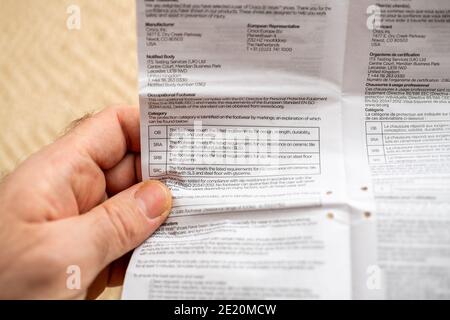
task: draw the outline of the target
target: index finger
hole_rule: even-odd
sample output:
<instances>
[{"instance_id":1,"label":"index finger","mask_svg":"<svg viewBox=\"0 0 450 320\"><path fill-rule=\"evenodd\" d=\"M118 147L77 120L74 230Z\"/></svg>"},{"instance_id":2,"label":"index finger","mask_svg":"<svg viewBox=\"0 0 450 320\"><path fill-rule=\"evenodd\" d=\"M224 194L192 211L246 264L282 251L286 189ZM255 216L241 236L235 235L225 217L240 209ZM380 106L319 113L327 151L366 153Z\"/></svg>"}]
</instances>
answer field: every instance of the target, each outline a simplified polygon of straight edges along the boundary
<instances>
[{"instance_id":1,"label":"index finger","mask_svg":"<svg viewBox=\"0 0 450 320\"><path fill-rule=\"evenodd\" d=\"M105 176L105 172L116 166L128 154L132 152L138 152L140 148L139 129L139 112L137 108L127 107L118 107L107 109L82 121L64 136L33 155L21 164L4 183L1 194L5 199L9 199L12 207L10 211L30 221L51 221L85 212L97 205L105 198L107 180ZM36 214L35 206L45 208L45 214ZM18 202L10 199L21 199L26 197L29 201Z\"/></svg>"},{"instance_id":2,"label":"index finger","mask_svg":"<svg viewBox=\"0 0 450 320\"><path fill-rule=\"evenodd\" d=\"M61 143L72 145L75 152L85 153L103 170L107 170L112 168L122 160L126 153L131 152L139 153L140 149L139 109L132 107L110 107L84 120L61 139Z\"/></svg>"}]
</instances>

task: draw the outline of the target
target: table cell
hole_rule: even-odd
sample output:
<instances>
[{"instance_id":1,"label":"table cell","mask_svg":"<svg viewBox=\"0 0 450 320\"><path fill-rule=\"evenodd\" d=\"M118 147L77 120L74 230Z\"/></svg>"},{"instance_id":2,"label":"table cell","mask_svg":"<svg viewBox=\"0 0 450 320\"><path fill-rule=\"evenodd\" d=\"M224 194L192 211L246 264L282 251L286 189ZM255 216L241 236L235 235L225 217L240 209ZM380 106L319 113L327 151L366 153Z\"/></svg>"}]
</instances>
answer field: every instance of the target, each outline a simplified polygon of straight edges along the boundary
<instances>
[{"instance_id":1,"label":"table cell","mask_svg":"<svg viewBox=\"0 0 450 320\"><path fill-rule=\"evenodd\" d=\"M209 141L195 140L195 142L189 141L179 141L169 140L168 142L167 151L175 153L185 153L189 152L194 153L209 153L213 152L236 153L234 152L243 153L320 153L319 141L281 141L277 142L257 141L226 141L222 140L214 141Z\"/></svg>"},{"instance_id":2,"label":"table cell","mask_svg":"<svg viewBox=\"0 0 450 320\"><path fill-rule=\"evenodd\" d=\"M193 155L186 153L185 154L179 153L174 153L170 152L168 155L168 163L173 164L185 164L222 165L247 165L251 166L266 165L272 165L272 166L288 164L316 164L320 163L320 155L317 153L301 153L297 154L281 153L229 153L213 151L209 153L197 153Z\"/></svg>"},{"instance_id":3,"label":"table cell","mask_svg":"<svg viewBox=\"0 0 450 320\"><path fill-rule=\"evenodd\" d=\"M150 165L149 168L149 175L153 177L156 177L161 176L166 174L166 166L164 165Z\"/></svg>"},{"instance_id":4,"label":"table cell","mask_svg":"<svg viewBox=\"0 0 450 320\"><path fill-rule=\"evenodd\" d=\"M149 126L148 131L149 129L148 137L149 135L149 139L163 139L167 138L167 127L165 126Z\"/></svg>"},{"instance_id":5,"label":"table cell","mask_svg":"<svg viewBox=\"0 0 450 320\"><path fill-rule=\"evenodd\" d=\"M378 156L382 155L383 156L385 154L383 146L368 146L368 154L371 156Z\"/></svg>"},{"instance_id":6,"label":"table cell","mask_svg":"<svg viewBox=\"0 0 450 320\"><path fill-rule=\"evenodd\" d=\"M383 135L379 134L375 134L371 135L367 135L367 142L368 146L378 146L383 145Z\"/></svg>"},{"instance_id":7,"label":"table cell","mask_svg":"<svg viewBox=\"0 0 450 320\"><path fill-rule=\"evenodd\" d=\"M176 140L194 138L194 139L223 140L273 140L277 141L288 140L319 140L319 128L287 127L235 127L231 126L227 127L223 126L202 126L197 128L192 126L168 126L168 132L169 138Z\"/></svg>"},{"instance_id":8,"label":"table cell","mask_svg":"<svg viewBox=\"0 0 450 320\"><path fill-rule=\"evenodd\" d=\"M149 155L149 163L152 164L165 164L167 160L167 156L166 152L150 152Z\"/></svg>"},{"instance_id":9,"label":"table cell","mask_svg":"<svg viewBox=\"0 0 450 320\"><path fill-rule=\"evenodd\" d=\"M369 163L372 164L382 164L386 163L386 160L384 156L370 156L369 159Z\"/></svg>"},{"instance_id":10,"label":"table cell","mask_svg":"<svg viewBox=\"0 0 450 320\"><path fill-rule=\"evenodd\" d=\"M366 122L366 130L367 134L382 134L382 122Z\"/></svg>"},{"instance_id":11,"label":"table cell","mask_svg":"<svg viewBox=\"0 0 450 320\"><path fill-rule=\"evenodd\" d=\"M163 152L167 151L167 144L168 144L166 139L151 139L149 142L149 150L152 152L159 151Z\"/></svg>"},{"instance_id":12,"label":"table cell","mask_svg":"<svg viewBox=\"0 0 450 320\"><path fill-rule=\"evenodd\" d=\"M310 175L320 174L320 165L316 164L310 165L275 166L268 167L264 166L260 167L250 166L241 166L237 167L218 165L214 166L206 165L168 165L167 170L167 174L186 177L202 177L206 178L211 177L215 178L226 177L236 177L243 178L277 176L287 176Z\"/></svg>"}]
</instances>

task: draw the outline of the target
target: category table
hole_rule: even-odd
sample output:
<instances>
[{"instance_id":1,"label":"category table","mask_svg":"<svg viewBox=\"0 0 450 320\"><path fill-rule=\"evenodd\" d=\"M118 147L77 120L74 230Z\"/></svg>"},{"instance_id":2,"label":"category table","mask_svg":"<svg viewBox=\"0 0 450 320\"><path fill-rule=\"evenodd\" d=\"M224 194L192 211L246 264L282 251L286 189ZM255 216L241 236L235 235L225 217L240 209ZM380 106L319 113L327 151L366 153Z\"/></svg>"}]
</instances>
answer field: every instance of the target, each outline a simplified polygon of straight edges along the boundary
<instances>
[{"instance_id":1,"label":"category table","mask_svg":"<svg viewBox=\"0 0 450 320\"><path fill-rule=\"evenodd\" d=\"M152 125L148 126L149 148L149 174L152 178L175 177L195 177L210 178L233 177L256 177L296 175L315 175L320 174L320 129L316 127L293 127L198 125Z\"/></svg>"},{"instance_id":2,"label":"category table","mask_svg":"<svg viewBox=\"0 0 450 320\"><path fill-rule=\"evenodd\" d=\"M438 120L436 121L372 121L366 122L366 128L367 148L369 163L373 165L382 164L393 164L426 162L447 161L450 157L450 121Z\"/></svg>"}]
</instances>

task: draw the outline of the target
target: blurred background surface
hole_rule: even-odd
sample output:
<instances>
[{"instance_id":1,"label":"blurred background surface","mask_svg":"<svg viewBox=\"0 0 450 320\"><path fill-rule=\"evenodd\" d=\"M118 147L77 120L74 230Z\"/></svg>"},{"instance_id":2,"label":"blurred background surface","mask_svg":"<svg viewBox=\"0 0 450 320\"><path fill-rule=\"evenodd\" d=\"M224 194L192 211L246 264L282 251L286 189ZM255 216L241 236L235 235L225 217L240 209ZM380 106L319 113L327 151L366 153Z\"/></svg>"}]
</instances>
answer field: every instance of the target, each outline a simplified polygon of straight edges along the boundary
<instances>
[{"instance_id":1,"label":"blurred background surface","mask_svg":"<svg viewBox=\"0 0 450 320\"><path fill-rule=\"evenodd\" d=\"M65 127L88 112L97 111L105 106L123 104L138 105L135 15L135 0L0 0L0 177L8 173L33 152L52 141L63 132ZM81 30L69 30L66 23L70 15L66 12L71 5L77 5L81 10ZM106 292L102 298L118 298L118 290Z\"/></svg>"},{"instance_id":2,"label":"blurred background surface","mask_svg":"<svg viewBox=\"0 0 450 320\"><path fill-rule=\"evenodd\" d=\"M31 153L54 140L70 122L81 117L86 113L98 110L108 105L127 104L138 105L135 18L135 0L0 0L0 176L7 173ZM68 30L66 23L70 15L66 10L72 5L78 5L81 10L81 30Z\"/></svg>"}]
</instances>

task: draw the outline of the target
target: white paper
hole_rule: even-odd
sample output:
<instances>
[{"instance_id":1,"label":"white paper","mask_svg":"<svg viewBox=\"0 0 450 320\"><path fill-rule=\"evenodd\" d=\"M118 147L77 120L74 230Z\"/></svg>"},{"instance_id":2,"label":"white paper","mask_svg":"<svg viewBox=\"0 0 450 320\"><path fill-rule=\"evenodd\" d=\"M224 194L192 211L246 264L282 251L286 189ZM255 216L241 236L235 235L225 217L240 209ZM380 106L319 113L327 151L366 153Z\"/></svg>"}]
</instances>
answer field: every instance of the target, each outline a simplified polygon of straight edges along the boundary
<instances>
[{"instance_id":1,"label":"white paper","mask_svg":"<svg viewBox=\"0 0 450 320\"><path fill-rule=\"evenodd\" d=\"M342 107L343 112L346 176L349 186L355 186L349 193L352 199L356 199L359 192L357 187L364 184L367 179L371 181L376 210L375 219L353 219L352 242L354 296L358 298L419 299L450 299L450 147L449 141L450 123L450 60L448 55L450 47L450 2L444 0L416 1L378 1L382 19L379 30L369 30L370 18L375 12L371 1L351 1L349 10ZM381 269L382 283L380 290L370 290L365 282L375 271L374 265Z\"/></svg>"},{"instance_id":2,"label":"white paper","mask_svg":"<svg viewBox=\"0 0 450 320\"><path fill-rule=\"evenodd\" d=\"M368 1L195 1L151 1L137 0L143 178L160 179L171 188L174 196L174 208L166 224L134 252L127 274L123 294L125 299L252 299L285 298L289 299L450 298L450 247L449 184L450 172L449 45L450 4L446 1L379 1L375 7Z\"/></svg>"}]
</instances>

